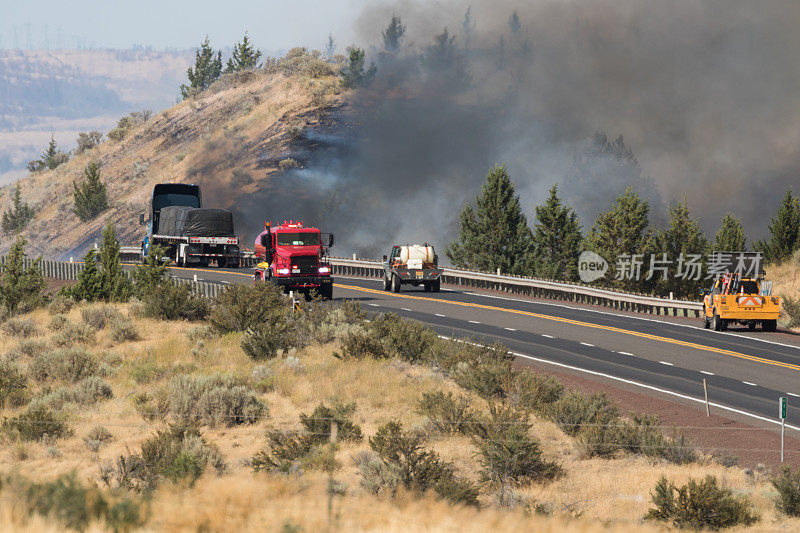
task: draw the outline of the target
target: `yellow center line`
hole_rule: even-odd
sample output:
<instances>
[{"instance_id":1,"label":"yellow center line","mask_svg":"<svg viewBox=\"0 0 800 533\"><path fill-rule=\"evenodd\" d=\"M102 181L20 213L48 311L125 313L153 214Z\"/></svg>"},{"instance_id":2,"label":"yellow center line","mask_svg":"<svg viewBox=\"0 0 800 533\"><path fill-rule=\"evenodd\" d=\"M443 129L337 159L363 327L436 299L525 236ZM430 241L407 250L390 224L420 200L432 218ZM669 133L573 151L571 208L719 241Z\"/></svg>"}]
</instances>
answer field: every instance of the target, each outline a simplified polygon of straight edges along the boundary
<instances>
[{"instance_id":1,"label":"yellow center line","mask_svg":"<svg viewBox=\"0 0 800 533\"><path fill-rule=\"evenodd\" d=\"M434 302L464 307L469 307L492 311L497 311L510 313L579 326L608 331L647 339L716 353L764 364L781 367L793 370L800 370L800 366L789 363L762 358L720 348L670 338L616 327L597 324L527 311L510 309L481 304L438 299L429 297L404 295L356 286L337 284L338 288L377 294L384 296Z\"/></svg>"}]
</instances>

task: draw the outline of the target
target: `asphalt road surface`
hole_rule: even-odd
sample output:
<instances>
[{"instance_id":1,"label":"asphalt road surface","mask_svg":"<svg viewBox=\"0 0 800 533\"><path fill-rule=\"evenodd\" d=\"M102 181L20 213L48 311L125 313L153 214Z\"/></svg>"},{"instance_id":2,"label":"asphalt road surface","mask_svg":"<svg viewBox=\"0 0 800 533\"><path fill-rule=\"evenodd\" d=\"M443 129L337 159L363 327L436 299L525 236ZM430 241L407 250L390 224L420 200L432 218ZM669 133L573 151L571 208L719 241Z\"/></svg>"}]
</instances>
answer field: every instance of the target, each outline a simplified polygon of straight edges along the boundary
<instances>
[{"instance_id":1,"label":"asphalt road surface","mask_svg":"<svg viewBox=\"0 0 800 533\"><path fill-rule=\"evenodd\" d=\"M563 370L593 374L596 379L614 381L616 385L666 396L685 403L697 404L704 397L702 381L705 377L712 406L724 409L727 416L759 425L771 425L777 421L779 396L789 396L788 430L800 431L800 337L790 334L730 329L726 333L702 329L702 321L627 314L591 307L505 296L501 293L477 292L444 286L441 293L428 293L419 288L405 286L400 294L383 291L381 280L335 277L334 299L357 299L368 312L391 312L426 323L442 336L475 339L478 343L500 341L516 354L520 363L555 365ZM252 283L249 269L235 270L172 268L173 276L217 283Z\"/></svg>"}]
</instances>

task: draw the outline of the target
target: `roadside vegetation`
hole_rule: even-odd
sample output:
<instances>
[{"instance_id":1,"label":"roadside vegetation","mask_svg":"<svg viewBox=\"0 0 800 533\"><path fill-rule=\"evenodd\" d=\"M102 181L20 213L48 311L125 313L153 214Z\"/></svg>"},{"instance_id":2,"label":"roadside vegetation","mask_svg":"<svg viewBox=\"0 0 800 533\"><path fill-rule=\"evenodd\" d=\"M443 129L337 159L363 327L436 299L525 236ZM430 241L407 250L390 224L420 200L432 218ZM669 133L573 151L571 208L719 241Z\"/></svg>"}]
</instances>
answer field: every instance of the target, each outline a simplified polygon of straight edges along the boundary
<instances>
[{"instance_id":1,"label":"roadside vegetation","mask_svg":"<svg viewBox=\"0 0 800 533\"><path fill-rule=\"evenodd\" d=\"M138 268L125 292L115 293L113 248L110 231L94 273L95 283L85 282L79 300L74 289L44 295L42 284L26 282L15 307L2 316L0 372L0 513L15 529L61 528L125 531L139 529L249 529L269 524L274 530L369 530L447 529L449 524L469 524L468 530L593 528L598 520L614 530L644 528L642 520L689 528L756 527L761 530L796 527L799 490L795 472L758 476L716 462L651 416L621 412L604 395L568 390L554 378L515 366L503 345L484 345L477 339L443 340L423 325L389 314L368 317L356 302L305 302L295 314L281 292L271 286L234 286L210 304L187 292L179 295L155 259Z\"/></svg>"}]
</instances>

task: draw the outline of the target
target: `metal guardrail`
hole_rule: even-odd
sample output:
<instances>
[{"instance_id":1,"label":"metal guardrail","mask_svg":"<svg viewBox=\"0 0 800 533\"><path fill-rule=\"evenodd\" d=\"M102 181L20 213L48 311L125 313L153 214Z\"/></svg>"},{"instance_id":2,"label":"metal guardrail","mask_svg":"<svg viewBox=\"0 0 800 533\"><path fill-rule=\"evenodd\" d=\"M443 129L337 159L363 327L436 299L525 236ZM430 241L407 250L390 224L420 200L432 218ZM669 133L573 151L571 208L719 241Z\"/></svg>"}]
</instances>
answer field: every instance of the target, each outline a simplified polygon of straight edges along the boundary
<instances>
[{"instance_id":1,"label":"metal guardrail","mask_svg":"<svg viewBox=\"0 0 800 533\"><path fill-rule=\"evenodd\" d=\"M80 273L83 269L84 263L47 260L39 260L39 266L43 276L54 279L61 280L77 280ZM225 286L221 284L178 278L171 278L174 284L188 284L193 293L199 296L212 299L218 297ZM34 259L26 258L23 261L24 268L28 268L34 263ZM0 272L5 268L6 256L0 256ZM131 276L131 272L126 270L126 275Z\"/></svg>"},{"instance_id":2,"label":"metal guardrail","mask_svg":"<svg viewBox=\"0 0 800 533\"><path fill-rule=\"evenodd\" d=\"M449 268L445 268L442 277L442 282L449 285L484 289L539 298L597 305L614 309L659 315L684 316L699 317L702 310L702 303L696 302L655 297L621 292L589 286L531 278L467 271ZM334 274L374 278L381 278L384 274L383 262L377 261L341 258L331 258Z\"/></svg>"}]
</instances>

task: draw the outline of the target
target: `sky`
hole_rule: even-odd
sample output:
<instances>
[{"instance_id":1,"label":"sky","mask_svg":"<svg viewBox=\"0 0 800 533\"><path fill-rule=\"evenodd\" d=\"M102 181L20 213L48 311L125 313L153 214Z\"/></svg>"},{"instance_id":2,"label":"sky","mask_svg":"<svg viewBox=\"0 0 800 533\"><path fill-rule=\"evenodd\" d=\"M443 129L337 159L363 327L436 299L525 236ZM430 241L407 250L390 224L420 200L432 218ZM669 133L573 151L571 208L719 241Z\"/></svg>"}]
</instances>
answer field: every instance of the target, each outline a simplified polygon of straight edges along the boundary
<instances>
[{"instance_id":1,"label":"sky","mask_svg":"<svg viewBox=\"0 0 800 533\"><path fill-rule=\"evenodd\" d=\"M323 50L329 34L333 34L339 50L343 50L354 37L353 23L368 2L364 0L329 0L323 1L301 0L228 0L221 2L214 0L76 0L0 0L0 48L130 48L137 45L150 46L157 49L168 48L187 49L196 47L207 33L214 46L229 46L238 41L246 30L257 46L266 51L281 51L300 44Z\"/></svg>"}]
</instances>

